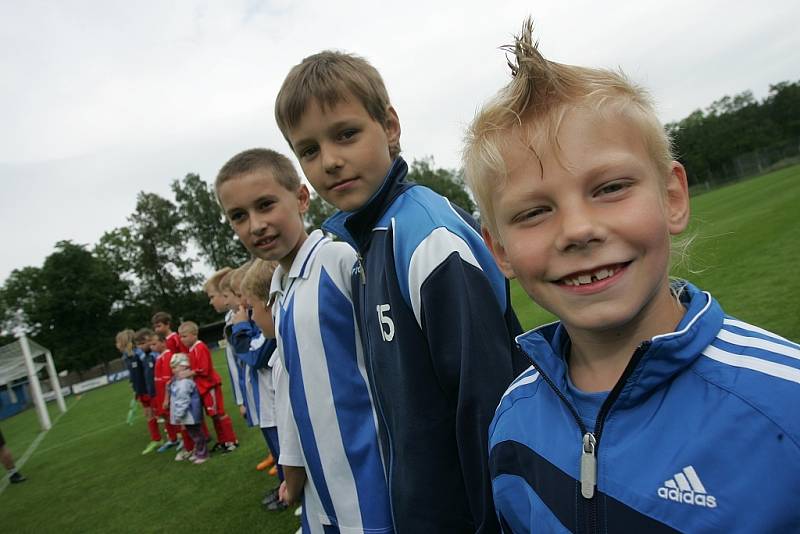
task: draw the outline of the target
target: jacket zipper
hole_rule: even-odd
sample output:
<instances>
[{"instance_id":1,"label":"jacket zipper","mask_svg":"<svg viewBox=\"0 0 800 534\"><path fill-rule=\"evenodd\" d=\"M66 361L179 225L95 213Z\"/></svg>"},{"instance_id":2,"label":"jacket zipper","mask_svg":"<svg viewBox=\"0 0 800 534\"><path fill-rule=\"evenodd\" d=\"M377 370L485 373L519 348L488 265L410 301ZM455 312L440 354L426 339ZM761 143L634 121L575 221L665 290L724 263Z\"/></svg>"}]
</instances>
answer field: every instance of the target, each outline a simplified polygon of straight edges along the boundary
<instances>
[{"instance_id":1,"label":"jacket zipper","mask_svg":"<svg viewBox=\"0 0 800 534\"><path fill-rule=\"evenodd\" d=\"M651 345L651 341L644 341L636 349L621 376L601 406L595 422L594 432L589 432L573 405L537 363L529 355L528 357L541 377L556 394L570 412L577 424L582 435L580 463L581 495L589 501L589 532L599 532L598 525L598 499L594 499L597 480L597 452L607 416L619 396L627 381L643 355ZM518 343L517 348L527 355Z\"/></svg>"}]
</instances>

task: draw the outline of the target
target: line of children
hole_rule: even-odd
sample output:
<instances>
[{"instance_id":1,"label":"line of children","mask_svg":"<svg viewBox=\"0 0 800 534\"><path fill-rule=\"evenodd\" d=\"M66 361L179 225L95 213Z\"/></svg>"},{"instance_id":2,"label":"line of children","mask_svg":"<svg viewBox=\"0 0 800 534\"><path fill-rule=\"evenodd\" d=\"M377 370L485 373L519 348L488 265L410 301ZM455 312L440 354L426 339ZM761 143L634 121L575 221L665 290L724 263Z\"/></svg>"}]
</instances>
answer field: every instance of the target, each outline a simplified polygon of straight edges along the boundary
<instances>
[{"instance_id":1,"label":"line of children","mask_svg":"<svg viewBox=\"0 0 800 534\"><path fill-rule=\"evenodd\" d=\"M281 501L290 504L303 496L303 532L319 532L331 528L343 531L391 532L393 528L381 456L375 412L367 382L362 349L353 309L350 272L356 259L355 252L344 243L335 243L318 231L307 235L302 218L308 208L309 194L288 158L270 150L254 149L236 155L221 168L216 181L216 192L226 216L243 244L257 258L279 262L270 286L270 298L278 343L278 353L285 372L277 376L276 395L286 394L285 413L278 414L279 462L283 467L285 479L280 490ZM287 388L281 389L279 384L285 380Z\"/></svg>"},{"instance_id":2,"label":"line of children","mask_svg":"<svg viewBox=\"0 0 800 534\"><path fill-rule=\"evenodd\" d=\"M671 238L683 232L690 217L686 170L673 158L669 138L656 116L649 95L618 72L555 63L544 58L532 38L532 22L527 20L513 47L512 81L480 111L470 128L464 156L465 174L483 215L483 234L504 274L517 278L530 297L560 319L516 338L531 366L508 387L490 428L492 485L499 519L506 532L563 531L610 532L796 532L800 526L800 418L800 345L725 314L716 299L686 281L668 279Z\"/></svg>"},{"instance_id":3,"label":"line of children","mask_svg":"<svg viewBox=\"0 0 800 534\"><path fill-rule=\"evenodd\" d=\"M273 377L273 368L276 358L276 337L269 304L267 289L278 264L257 259L248 268L238 287L234 278L232 289L243 297L245 305L239 306L233 317L232 340L237 355L242 361L247 369L248 379L245 385L245 396L248 408L247 415L252 426L258 426L261 430L271 458L279 458L280 451L275 409L275 391ZM262 502L268 510L282 510L287 505L278 499L279 487L268 489ZM284 481L283 468L276 464L269 474L277 475L280 484Z\"/></svg>"}]
</instances>

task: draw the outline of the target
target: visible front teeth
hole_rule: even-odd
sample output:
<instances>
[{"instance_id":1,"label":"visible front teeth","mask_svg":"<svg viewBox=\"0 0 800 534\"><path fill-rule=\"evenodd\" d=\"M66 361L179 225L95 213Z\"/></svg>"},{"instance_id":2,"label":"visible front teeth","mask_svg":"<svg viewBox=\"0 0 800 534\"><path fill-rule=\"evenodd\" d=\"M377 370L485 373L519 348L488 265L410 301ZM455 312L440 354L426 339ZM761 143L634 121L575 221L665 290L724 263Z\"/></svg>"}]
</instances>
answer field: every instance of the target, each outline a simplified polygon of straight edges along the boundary
<instances>
[{"instance_id":1,"label":"visible front teeth","mask_svg":"<svg viewBox=\"0 0 800 534\"><path fill-rule=\"evenodd\" d=\"M605 279L613 275L616 272L612 269L602 268L590 274L581 274L574 278L567 278L563 279L563 283L568 286L576 286L589 284L593 282Z\"/></svg>"}]
</instances>

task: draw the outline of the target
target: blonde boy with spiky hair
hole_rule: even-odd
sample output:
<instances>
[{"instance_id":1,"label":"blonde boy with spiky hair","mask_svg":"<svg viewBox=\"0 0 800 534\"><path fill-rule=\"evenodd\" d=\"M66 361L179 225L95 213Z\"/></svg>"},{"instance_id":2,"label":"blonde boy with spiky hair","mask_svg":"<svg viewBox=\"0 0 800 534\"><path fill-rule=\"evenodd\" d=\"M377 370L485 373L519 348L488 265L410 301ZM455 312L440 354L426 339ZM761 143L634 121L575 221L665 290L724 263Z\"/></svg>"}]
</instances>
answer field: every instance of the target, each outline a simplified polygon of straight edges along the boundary
<instances>
[{"instance_id":1,"label":"blonde boy with spiky hair","mask_svg":"<svg viewBox=\"0 0 800 534\"><path fill-rule=\"evenodd\" d=\"M559 64L543 58L532 38L532 23L528 19L510 51L516 56L510 83L480 111L469 131L464 156L465 175L483 213L483 234L500 268L510 277L516 277L530 297L561 320L517 337L518 345L533 365L507 389L490 428L490 465L497 513L506 531L657 532L796 532L800 519L796 496L800 494L800 423L794 407L800 406L800 345L726 315L712 296L685 281L669 279L671 237L683 232L690 216L686 172L671 154L669 138L657 118L649 95L618 72Z\"/></svg>"},{"instance_id":2,"label":"blonde boy with spiky hair","mask_svg":"<svg viewBox=\"0 0 800 534\"><path fill-rule=\"evenodd\" d=\"M211 275L204 285L203 288L209 298L209 304L213 307L216 312L221 313L227 311L227 303L225 302L223 294L220 288L220 282L224 276L228 274L233 269L230 267L224 267Z\"/></svg>"}]
</instances>

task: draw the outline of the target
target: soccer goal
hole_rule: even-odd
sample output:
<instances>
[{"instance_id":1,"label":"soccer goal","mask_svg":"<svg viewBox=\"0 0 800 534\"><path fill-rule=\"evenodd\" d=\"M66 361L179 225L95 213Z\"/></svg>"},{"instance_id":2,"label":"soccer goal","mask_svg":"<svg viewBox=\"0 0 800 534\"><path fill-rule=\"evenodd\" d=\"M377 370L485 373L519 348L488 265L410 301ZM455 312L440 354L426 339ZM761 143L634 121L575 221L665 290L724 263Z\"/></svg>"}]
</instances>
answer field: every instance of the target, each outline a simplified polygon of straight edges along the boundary
<instances>
[{"instance_id":1,"label":"soccer goal","mask_svg":"<svg viewBox=\"0 0 800 534\"><path fill-rule=\"evenodd\" d=\"M47 369L51 387L60 410L65 413L66 408L53 359L50 351L26 337L25 333L20 333L16 341L7 345L0 347L0 386L6 385L10 386L14 381L27 376L29 383L30 394L36 408L42 430L50 429L51 423L37 373L43 368Z\"/></svg>"}]
</instances>

